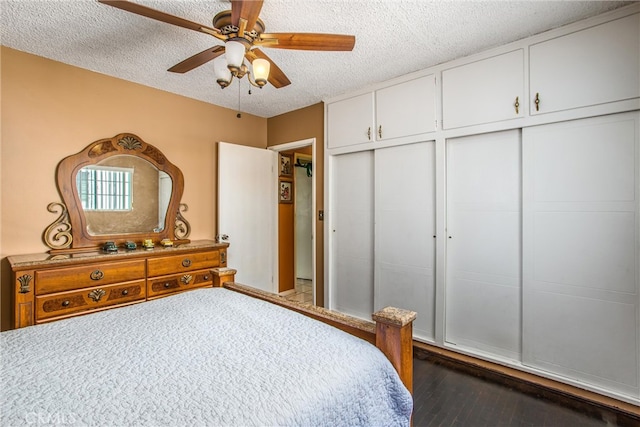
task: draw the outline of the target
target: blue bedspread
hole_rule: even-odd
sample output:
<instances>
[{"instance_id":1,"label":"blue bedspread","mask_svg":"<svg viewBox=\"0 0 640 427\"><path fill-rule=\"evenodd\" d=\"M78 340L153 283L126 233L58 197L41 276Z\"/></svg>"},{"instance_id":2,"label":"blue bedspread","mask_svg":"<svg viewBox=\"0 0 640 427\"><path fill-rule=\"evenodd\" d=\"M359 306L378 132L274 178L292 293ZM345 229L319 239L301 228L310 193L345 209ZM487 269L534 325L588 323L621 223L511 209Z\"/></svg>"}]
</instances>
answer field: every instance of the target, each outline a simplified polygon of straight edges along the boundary
<instances>
[{"instance_id":1,"label":"blue bedspread","mask_svg":"<svg viewBox=\"0 0 640 427\"><path fill-rule=\"evenodd\" d=\"M0 406L0 425L183 426L399 426L408 425L412 409L412 397L385 356L371 344L289 310L224 289L196 290L140 304L7 332L0 333Z\"/></svg>"}]
</instances>

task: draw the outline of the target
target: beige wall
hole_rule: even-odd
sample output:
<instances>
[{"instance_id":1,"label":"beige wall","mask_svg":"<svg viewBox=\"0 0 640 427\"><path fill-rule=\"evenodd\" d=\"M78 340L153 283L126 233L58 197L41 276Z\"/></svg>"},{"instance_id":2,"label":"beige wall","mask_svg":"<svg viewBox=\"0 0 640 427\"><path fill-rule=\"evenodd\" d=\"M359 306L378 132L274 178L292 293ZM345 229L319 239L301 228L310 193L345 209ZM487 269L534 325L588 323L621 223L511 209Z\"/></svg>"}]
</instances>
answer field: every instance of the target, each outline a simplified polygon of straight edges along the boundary
<instances>
[{"instance_id":1,"label":"beige wall","mask_svg":"<svg viewBox=\"0 0 640 427\"><path fill-rule=\"evenodd\" d=\"M313 160L313 172L316 177L316 211L324 210L324 149L324 104L320 103L271 118L268 121L268 147L311 138L316 138L316 156ZM316 239L316 304L324 307L324 257L323 222L318 221L317 211L315 217L316 229L315 233ZM282 221L279 228L283 228Z\"/></svg>"},{"instance_id":2,"label":"beige wall","mask_svg":"<svg viewBox=\"0 0 640 427\"><path fill-rule=\"evenodd\" d=\"M92 142L124 132L134 133L163 152L184 173L185 189L182 201L190 207L185 216L192 226L191 239L211 239L216 235L216 142L223 141L259 147L267 147L267 119L245 114L238 120L235 111L92 72L7 48L1 46L0 57L1 114L0 129L0 258L15 254L43 252L48 249L42 242L42 233L57 217L45 209L50 202L61 201L54 180L57 163L64 157L79 151ZM10 314L7 310L6 264L3 263L3 281L0 313L3 320Z\"/></svg>"}]
</instances>

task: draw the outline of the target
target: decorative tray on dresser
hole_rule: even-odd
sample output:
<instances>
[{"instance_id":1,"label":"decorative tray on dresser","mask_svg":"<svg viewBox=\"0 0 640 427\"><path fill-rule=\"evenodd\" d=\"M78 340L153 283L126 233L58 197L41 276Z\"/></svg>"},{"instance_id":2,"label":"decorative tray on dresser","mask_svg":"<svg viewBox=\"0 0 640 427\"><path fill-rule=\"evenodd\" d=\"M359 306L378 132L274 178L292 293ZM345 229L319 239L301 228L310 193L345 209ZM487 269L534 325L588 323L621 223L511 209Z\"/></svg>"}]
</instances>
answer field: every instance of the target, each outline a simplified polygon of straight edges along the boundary
<instances>
[{"instance_id":1,"label":"decorative tray on dresser","mask_svg":"<svg viewBox=\"0 0 640 427\"><path fill-rule=\"evenodd\" d=\"M196 288L221 285L223 281L233 281L234 270L226 268L228 243L217 243L211 240L201 240L169 247L156 247L152 249L139 248L132 250L119 249L109 253L99 250L67 254L38 254L9 256L8 260L11 267L14 290L14 327L18 328L139 302Z\"/></svg>"}]
</instances>

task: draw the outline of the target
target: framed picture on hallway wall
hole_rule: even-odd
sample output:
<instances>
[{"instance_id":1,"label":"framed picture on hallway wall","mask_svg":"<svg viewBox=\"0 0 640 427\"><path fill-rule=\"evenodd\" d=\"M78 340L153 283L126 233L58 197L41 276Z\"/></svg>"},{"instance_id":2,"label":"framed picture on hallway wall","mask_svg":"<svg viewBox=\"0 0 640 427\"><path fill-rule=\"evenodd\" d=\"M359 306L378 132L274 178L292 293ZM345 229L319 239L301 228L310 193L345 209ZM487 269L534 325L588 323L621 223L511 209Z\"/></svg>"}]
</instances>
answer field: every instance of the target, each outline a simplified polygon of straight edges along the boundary
<instances>
[{"instance_id":1,"label":"framed picture on hallway wall","mask_svg":"<svg viewBox=\"0 0 640 427\"><path fill-rule=\"evenodd\" d=\"M279 203L293 203L293 182L289 181L279 180Z\"/></svg>"},{"instance_id":2,"label":"framed picture on hallway wall","mask_svg":"<svg viewBox=\"0 0 640 427\"><path fill-rule=\"evenodd\" d=\"M291 155L285 154L280 154L280 171L279 175L282 176L292 176L293 167L292 163L292 159Z\"/></svg>"}]
</instances>

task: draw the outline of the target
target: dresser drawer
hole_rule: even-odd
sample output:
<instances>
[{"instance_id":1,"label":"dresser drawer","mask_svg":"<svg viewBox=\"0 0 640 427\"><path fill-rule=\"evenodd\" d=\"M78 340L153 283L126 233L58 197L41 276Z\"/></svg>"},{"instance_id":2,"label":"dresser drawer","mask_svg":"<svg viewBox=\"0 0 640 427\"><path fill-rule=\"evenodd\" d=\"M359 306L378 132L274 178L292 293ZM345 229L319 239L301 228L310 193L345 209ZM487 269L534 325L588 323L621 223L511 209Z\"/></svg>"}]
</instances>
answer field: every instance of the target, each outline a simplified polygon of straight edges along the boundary
<instances>
[{"instance_id":1,"label":"dresser drawer","mask_svg":"<svg viewBox=\"0 0 640 427\"><path fill-rule=\"evenodd\" d=\"M136 280L145 278L145 260L135 260L133 261L124 261L92 264L78 267L65 268L36 271L35 276L35 281L36 295L42 295L57 292L67 291L84 287L102 286L115 283Z\"/></svg>"},{"instance_id":2,"label":"dresser drawer","mask_svg":"<svg viewBox=\"0 0 640 427\"><path fill-rule=\"evenodd\" d=\"M140 300L145 300L145 279L126 283L88 288L78 291L61 292L44 296L36 296L36 323L54 317L95 310L101 308L116 305L134 302Z\"/></svg>"},{"instance_id":3,"label":"dresser drawer","mask_svg":"<svg viewBox=\"0 0 640 427\"><path fill-rule=\"evenodd\" d=\"M184 273L157 277L148 279L147 284L147 298L150 299L154 297L201 287L213 286L213 274L208 270L200 270Z\"/></svg>"},{"instance_id":4,"label":"dresser drawer","mask_svg":"<svg viewBox=\"0 0 640 427\"><path fill-rule=\"evenodd\" d=\"M147 260L148 272L148 277L164 275L175 273L199 270L201 269L219 267L219 253L217 250L207 252L183 254L163 257L151 258Z\"/></svg>"}]
</instances>

